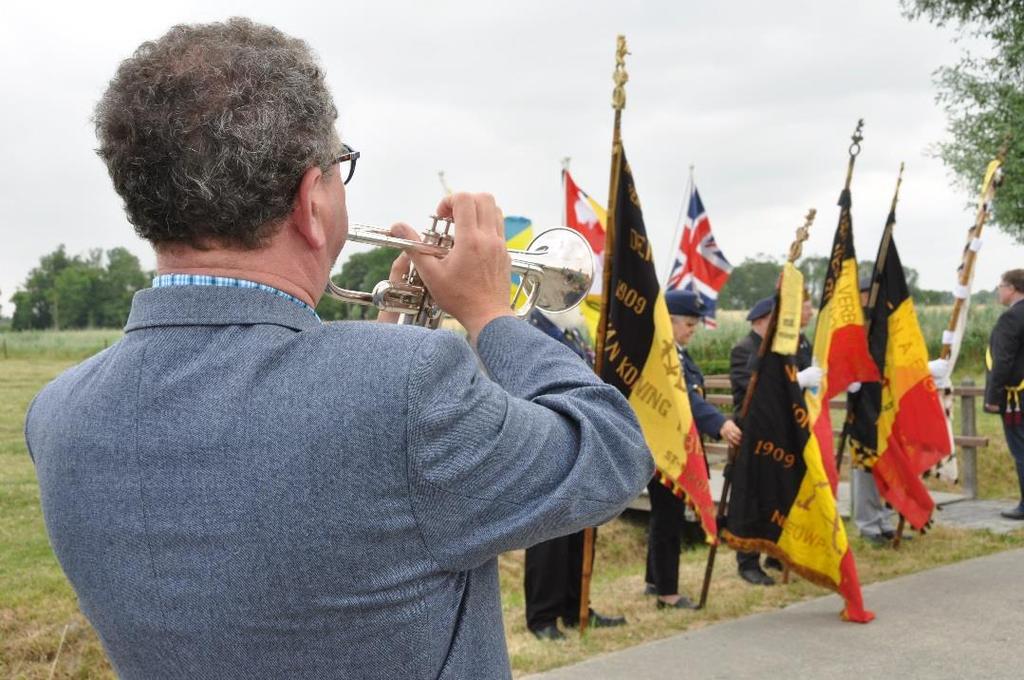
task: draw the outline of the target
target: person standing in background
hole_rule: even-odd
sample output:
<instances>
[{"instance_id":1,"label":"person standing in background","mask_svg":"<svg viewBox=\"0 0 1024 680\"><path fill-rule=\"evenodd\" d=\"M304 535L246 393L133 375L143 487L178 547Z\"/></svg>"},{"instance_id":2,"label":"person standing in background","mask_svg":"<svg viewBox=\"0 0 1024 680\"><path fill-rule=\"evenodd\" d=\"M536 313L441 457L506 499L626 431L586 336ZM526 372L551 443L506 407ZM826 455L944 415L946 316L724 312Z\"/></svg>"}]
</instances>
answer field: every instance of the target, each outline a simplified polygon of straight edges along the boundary
<instances>
[{"instance_id":1,"label":"person standing in background","mask_svg":"<svg viewBox=\"0 0 1024 680\"><path fill-rule=\"evenodd\" d=\"M657 608L693 608L693 601L679 593L679 559L683 527L686 523L686 502L661 483L657 473L648 485L651 508L649 519L646 583L648 593L653 588ZM699 295L689 290L677 289L665 293L665 300L671 320L673 334L693 417L699 433L717 439L724 439L732 446L739 446L743 434L737 425L704 399L704 381L703 374L686 349L703 317L703 304Z\"/></svg>"},{"instance_id":2,"label":"person standing in background","mask_svg":"<svg viewBox=\"0 0 1024 680\"><path fill-rule=\"evenodd\" d=\"M1000 513L1002 517L1014 520L1024 520L1024 422L1021 403L1024 392L1024 269L1014 269L1004 273L996 289L997 300L1008 308L998 319L991 333L986 359L987 369L985 396L985 411L1002 415L1004 432L1009 451L1015 462L1021 496L1021 500L1016 507Z\"/></svg>"}]
</instances>

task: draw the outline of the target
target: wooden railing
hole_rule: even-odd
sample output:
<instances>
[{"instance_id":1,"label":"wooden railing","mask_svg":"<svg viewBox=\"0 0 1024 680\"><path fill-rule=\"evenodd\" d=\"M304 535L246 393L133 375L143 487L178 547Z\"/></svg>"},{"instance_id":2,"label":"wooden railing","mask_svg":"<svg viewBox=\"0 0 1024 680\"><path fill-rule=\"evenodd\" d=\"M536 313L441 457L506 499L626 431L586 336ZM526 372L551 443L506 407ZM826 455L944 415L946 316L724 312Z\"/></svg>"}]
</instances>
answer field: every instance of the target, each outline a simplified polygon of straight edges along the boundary
<instances>
[{"instance_id":1,"label":"wooden railing","mask_svg":"<svg viewBox=\"0 0 1024 680\"><path fill-rule=\"evenodd\" d=\"M965 380L958 386L954 387L953 394L960 399L961 434L954 436L954 442L959 450L958 455L959 477L964 494L971 498L977 497L977 450L988 446L989 438L978 434L976 419L976 398L983 397L985 389L975 386L972 380ZM712 375L705 378L705 398L710 404L720 407L727 413L731 413L732 409L731 387L727 375ZM704 444L710 464L725 462L729 448L725 443L709 441ZM838 436L841 432L846 405L845 397L832 400L829 404L830 409L838 414L833 414L833 433Z\"/></svg>"}]
</instances>

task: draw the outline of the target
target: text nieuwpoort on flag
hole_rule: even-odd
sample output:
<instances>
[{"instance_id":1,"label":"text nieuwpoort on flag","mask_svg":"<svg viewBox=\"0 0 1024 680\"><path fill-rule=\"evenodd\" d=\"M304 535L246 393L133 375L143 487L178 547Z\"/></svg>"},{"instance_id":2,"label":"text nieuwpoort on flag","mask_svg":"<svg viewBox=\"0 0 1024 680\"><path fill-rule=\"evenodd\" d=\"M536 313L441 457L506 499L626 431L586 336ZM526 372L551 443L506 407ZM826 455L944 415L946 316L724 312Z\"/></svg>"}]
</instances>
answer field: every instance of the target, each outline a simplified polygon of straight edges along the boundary
<instances>
[{"instance_id":1,"label":"text nieuwpoort on flag","mask_svg":"<svg viewBox=\"0 0 1024 680\"><path fill-rule=\"evenodd\" d=\"M705 310L705 323L713 328L718 294L728 279L732 268L716 241L712 231L710 222L695 184L691 184L691 190L682 234L665 290L689 289L701 296Z\"/></svg>"},{"instance_id":2,"label":"text nieuwpoort on flag","mask_svg":"<svg viewBox=\"0 0 1024 680\"><path fill-rule=\"evenodd\" d=\"M740 450L731 467L731 486L726 524L722 532L723 539L736 550L763 552L782 560L794 571L810 581L839 592L846 602L841 616L846 620L865 623L873 619L874 614L864 609L856 568L817 438L812 430L807 406L798 382L794 355L772 351L774 330L767 340L769 349L759 362L749 409L744 419L744 435ZM790 306L799 307L802 293L800 274L792 264L786 264L784 276L790 280L781 287L795 298Z\"/></svg>"},{"instance_id":3,"label":"text nieuwpoort on flag","mask_svg":"<svg viewBox=\"0 0 1024 680\"><path fill-rule=\"evenodd\" d=\"M613 229L610 284L607 293L607 320L601 378L621 391L634 410L653 455L662 483L687 499L699 516L709 541L716 541L717 531L706 462L691 410L666 304L658 283L638 197L631 172L623 151L619 146L613 160L611 229Z\"/></svg>"}]
</instances>

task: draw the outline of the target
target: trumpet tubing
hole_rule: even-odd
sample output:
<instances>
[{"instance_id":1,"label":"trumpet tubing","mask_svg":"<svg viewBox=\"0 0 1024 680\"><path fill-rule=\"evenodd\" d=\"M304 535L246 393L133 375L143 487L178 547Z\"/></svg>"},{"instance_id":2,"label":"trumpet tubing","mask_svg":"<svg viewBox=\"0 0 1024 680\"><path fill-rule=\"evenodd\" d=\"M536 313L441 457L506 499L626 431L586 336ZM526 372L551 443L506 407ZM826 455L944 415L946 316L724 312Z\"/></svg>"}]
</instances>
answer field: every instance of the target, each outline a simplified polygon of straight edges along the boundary
<instances>
[{"instance_id":1,"label":"trumpet tubing","mask_svg":"<svg viewBox=\"0 0 1024 680\"><path fill-rule=\"evenodd\" d=\"M587 241L576 231L563 227L555 227L539 233L525 250L510 250L511 270L521 278L515 301L523 297L525 301L515 309L518 316L524 317L534 308L553 313L568 311L577 306L589 292L594 274L593 254ZM329 280L325 292L332 297L349 303L374 306L383 311L400 313L401 323L437 327L444 312L436 304L413 266L400 282L384 280L378 283L371 292L354 291L341 288ZM422 234L422 241L398 238L381 228L358 224L350 225L348 240L380 247L386 247L442 258L446 256L454 244L450 220L434 217L432 226Z\"/></svg>"}]
</instances>

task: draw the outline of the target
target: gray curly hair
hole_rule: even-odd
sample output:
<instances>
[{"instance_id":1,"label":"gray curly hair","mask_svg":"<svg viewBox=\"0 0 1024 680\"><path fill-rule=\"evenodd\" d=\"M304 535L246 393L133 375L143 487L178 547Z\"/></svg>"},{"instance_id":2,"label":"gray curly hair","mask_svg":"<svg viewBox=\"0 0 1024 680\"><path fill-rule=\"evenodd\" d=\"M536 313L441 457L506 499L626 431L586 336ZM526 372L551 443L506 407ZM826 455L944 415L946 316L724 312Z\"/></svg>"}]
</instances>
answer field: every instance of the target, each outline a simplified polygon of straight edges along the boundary
<instances>
[{"instance_id":1,"label":"gray curly hair","mask_svg":"<svg viewBox=\"0 0 1024 680\"><path fill-rule=\"evenodd\" d=\"M95 110L94 121L99 142L97 153L104 161L136 232L157 247L179 243L204 250L214 244L249 249L261 247L278 229L291 210L295 192L305 171L316 165L326 172L342 146L334 126L338 113L314 54L304 41L290 37L276 29L237 17L222 23L175 26L157 41L144 43L119 68Z\"/></svg>"}]
</instances>

